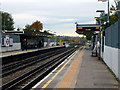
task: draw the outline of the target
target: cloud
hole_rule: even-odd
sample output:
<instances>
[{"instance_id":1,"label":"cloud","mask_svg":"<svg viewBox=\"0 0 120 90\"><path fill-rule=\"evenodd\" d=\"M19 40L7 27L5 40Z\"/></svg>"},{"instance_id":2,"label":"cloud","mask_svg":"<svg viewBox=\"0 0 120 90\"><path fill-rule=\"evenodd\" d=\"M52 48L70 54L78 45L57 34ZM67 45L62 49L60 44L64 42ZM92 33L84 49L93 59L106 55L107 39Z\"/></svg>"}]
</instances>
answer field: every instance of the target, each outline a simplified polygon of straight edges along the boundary
<instances>
[{"instance_id":1,"label":"cloud","mask_svg":"<svg viewBox=\"0 0 120 90\"><path fill-rule=\"evenodd\" d=\"M64 34L69 35L67 34L73 35L77 35L75 32L75 28L74 24L75 22L82 23L95 23L94 17L97 15L98 17L99 15L100 14L96 14L96 10L103 9L101 10L106 9L107 12L107 3L100 3L96 2L99 0L2 0L1 3L2 10L11 13L14 19L15 23L15 27L18 27L23 28L26 24L30 24L37 20L39 20L43 23L44 27L44 29L48 29L53 30L53 31L58 33L59 34ZM112 2L114 1L112 0L111 0Z\"/></svg>"},{"instance_id":2,"label":"cloud","mask_svg":"<svg viewBox=\"0 0 120 90\"><path fill-rule=\"evenodd\" d=\"M12 15L14 19L14 21L17 27L18 26L23 28L26 24L31 24L35 21L38 20L42 22L44 22L48 21L48 18L47 17L43 17L39 16L41 17L37 16L28 14L20 13L18 14L14 14Z\"/></svg>"},{"instance_id":3,"label":"cloud","mask_svg":"<svg viewBox=\"0 0 120 90\"><path fill-rule=\"evenodd\" d=\"M2 0L2 2L12 2L10 3L15 2L44 2L51 3L49 2L55 3L59 3L57 2L61 3L60 2L64 3L62 2L67 3L74 3L87 2L95 2L96 1L97 3L97 0Z\"/></svg>"},{"instance_id":4,"label":"cloud","mask_svg":"<svg viewBox=\"0 0 120 90\"><path fill-rule=\"evenodd\" d=\"M75 21L75 19L71 19L73 18L69 19L60 19L60 22L68 22Z\"/></svg>"}]
</instances>

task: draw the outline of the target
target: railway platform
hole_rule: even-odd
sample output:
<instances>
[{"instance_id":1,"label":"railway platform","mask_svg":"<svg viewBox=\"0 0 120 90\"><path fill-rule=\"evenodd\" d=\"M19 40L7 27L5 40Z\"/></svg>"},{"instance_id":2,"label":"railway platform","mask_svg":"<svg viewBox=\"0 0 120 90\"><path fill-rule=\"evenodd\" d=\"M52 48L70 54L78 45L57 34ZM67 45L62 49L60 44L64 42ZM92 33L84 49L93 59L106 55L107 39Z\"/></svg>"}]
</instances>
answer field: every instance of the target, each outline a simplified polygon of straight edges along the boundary
<instances>
[{"instance_id":1,"label":"railway platform","mask_svg":"<svg viewBox=\"0 0 120 90\"><path fill-rule=\"evenodd\" d=\"M107 67L104 63L104 62L100 60L99 61L97 57L92 57L91 54L91 50L86 50L85 48L77 51L73 54L60 65L55 69L41 81L36 84L32 89L41 88L47 89L49 88L56 89L73 88L73 89L78 88L76 89L84 88L108 88L104 90L111 90L110 88L112 88L114 90L119 90L119 85L118 81L117 81L112 73ZM82 90L84 89L80 89ZM101 89L103 90L105 89Z\"/></svg>"},{"instance_id":2,"label":"railway platform","mask_svg":"<svg viewBox=\"0 0 120 90\"><path fill-rule=\"evenodd\" d=\"M45 47L38 49L30 49L22 51L23 50L16 51L4 52L0 54L0 57L3 57L1 58L11 56L22 54L23 54L31 52L35 52L36 51L48 49L52 48L63 47L61 46L53 46L51 47Z\"/></svg>"}]
</instances>

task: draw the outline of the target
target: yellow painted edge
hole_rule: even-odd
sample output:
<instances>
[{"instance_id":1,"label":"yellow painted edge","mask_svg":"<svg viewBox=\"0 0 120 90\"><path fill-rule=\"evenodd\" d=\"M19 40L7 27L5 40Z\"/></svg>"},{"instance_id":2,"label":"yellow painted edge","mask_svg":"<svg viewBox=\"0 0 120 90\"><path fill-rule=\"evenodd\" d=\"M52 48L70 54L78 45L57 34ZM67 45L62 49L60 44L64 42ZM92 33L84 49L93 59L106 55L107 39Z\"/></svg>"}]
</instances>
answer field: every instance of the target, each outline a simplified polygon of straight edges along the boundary
<instances>
[{"instance_id":1,"label":"yellow painted edge","mask_svg":"<svg viewBox=\"0 0 120 90\"><path fill-rule=\"evenodd\" d=\"M55 88L74 88L75 85L76 83L77 76L79 72L77 70L79 68L79 65L81 65L81 62L82 62L82 56L83 56L84 50L81 51L80 54L78 54L78 56L76 57L75 61L71 65L65 74L63 79L58 84ZM78 57L80 59L80 62L77 62L77 65L75 64L76 63L76 61L79 61L79 60L77 60ZM73 70L72 72L70 71L75 67L77 66L77 68L75 68L75 70ZM68 78L69 76L70 75L70 78ZM68 83L68 80L69 80L69 83ZM72 75L74 73L74 75ZM69 73L72 73L72 74ZM78 65L78 66L77 65ZM71 75L72 75L72 76ZM66 84L66 85L65 85Z\"/></svg>"},{"instance_id":2,"label":"yellow painted edge","mask_svg":"<svg viewBox=\"0 0 120 90\"><path fill-rule=\"evenodd\" d=\"M46 88L52 81L63 69L71 60L79 51L79 50L69 59L59 71L47 82L42 88Z\"/></svg>"}]
</instances>

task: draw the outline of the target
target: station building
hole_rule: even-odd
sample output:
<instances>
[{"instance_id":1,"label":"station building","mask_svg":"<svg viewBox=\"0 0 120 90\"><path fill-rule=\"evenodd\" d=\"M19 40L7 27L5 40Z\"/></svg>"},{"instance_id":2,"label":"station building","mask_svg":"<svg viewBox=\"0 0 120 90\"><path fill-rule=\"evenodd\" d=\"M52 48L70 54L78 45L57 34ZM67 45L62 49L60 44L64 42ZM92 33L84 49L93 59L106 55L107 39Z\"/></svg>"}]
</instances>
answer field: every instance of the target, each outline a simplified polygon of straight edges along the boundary
<instances>
[{"instance_id":1,"label":"station building","mask_svg":"<svg viewBox=\"0 0 120 90\"><path fill-rule=\"evenodd\" d=\"M23 40L26 39L27 47L27 49L35 49L43 47L56 46L58 42L57 43L57 39L54 38L54 34L42 32L35 32L31 31L27 32L21 31L10 31L4 30L6 31L2 31L1 45L1 49L0 52L13 51L18 50L22 50L23 46Z\"/></svg>"}]
</instances>

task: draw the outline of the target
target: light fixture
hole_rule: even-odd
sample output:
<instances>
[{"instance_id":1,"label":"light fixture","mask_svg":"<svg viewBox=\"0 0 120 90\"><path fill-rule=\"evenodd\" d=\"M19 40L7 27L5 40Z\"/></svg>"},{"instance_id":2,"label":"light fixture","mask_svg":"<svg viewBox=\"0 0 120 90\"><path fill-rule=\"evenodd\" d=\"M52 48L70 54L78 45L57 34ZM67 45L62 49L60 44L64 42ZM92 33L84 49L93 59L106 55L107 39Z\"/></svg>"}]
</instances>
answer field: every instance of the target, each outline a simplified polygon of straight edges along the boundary
<instances>
[{"instance_id":1,"label":"light fixture","mask_svg":"<svg viewBox=\"0 0 120 90\"><path fill-rule=\"evenodd\" d=\"M103 10L98 10L95 12L106 12Z\"/></svg>"},{"instance_id":2,"label":"light fixture","mask_svg":"<svg viewBox=\"0 0 120 90\"><path fill-rule=\"evenodd\" d=\"M108 0L98 0L98 2L106 2Z\"/></svg>"},{"instance_id":3,"label":"light fixture","mask_svg":"<svg viewBox=\"0 0 120 90\"><path fill-rule=\"evenodd\" d=\"M109 0L98 0L98 2L104 2L108 1L108 23L109 25L109 20L110 12L109 8L110 8L109 4Z\"/></svg>"}]
</instances>

